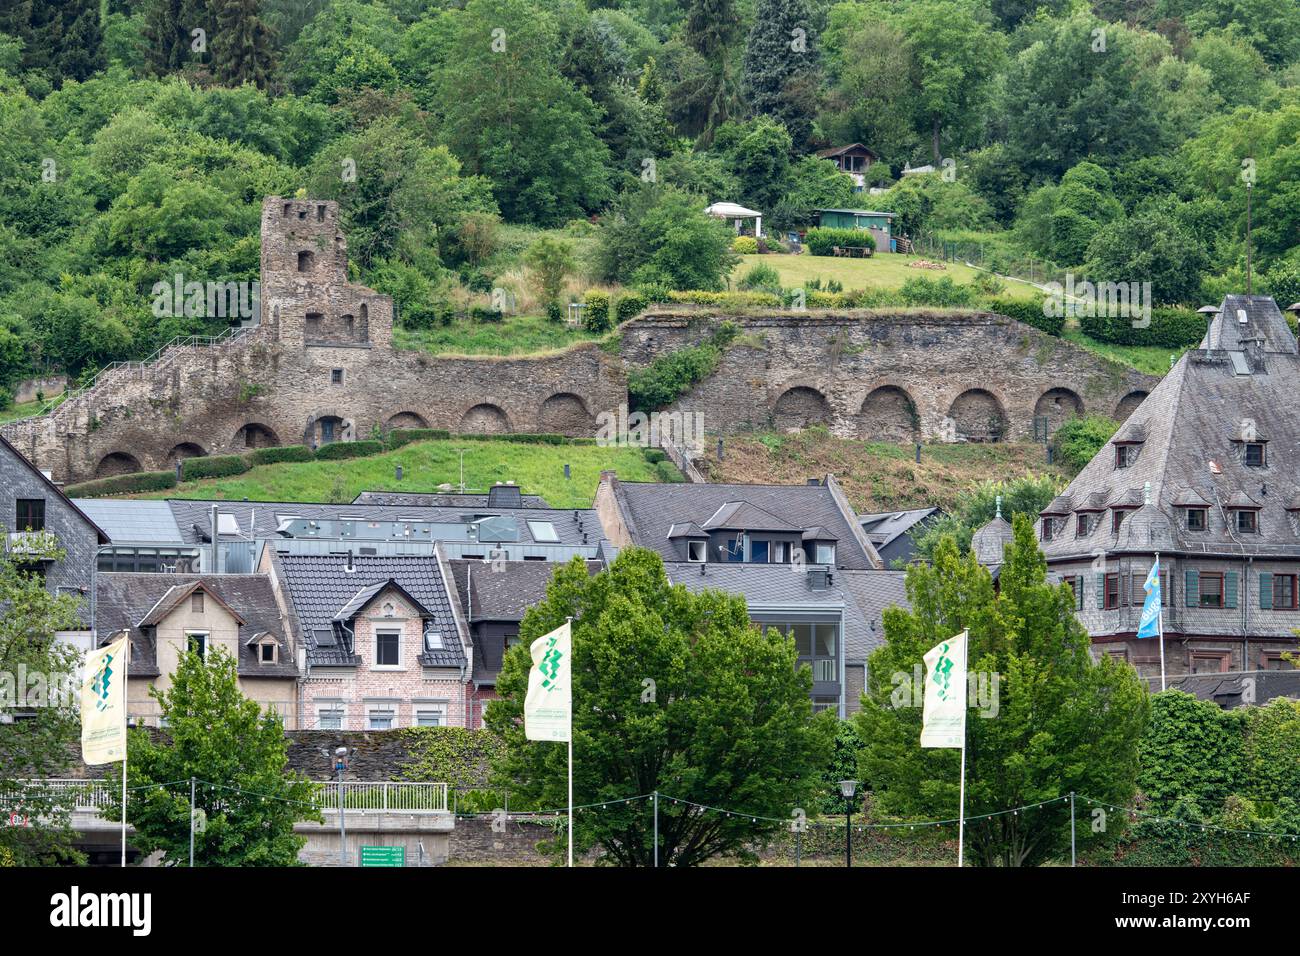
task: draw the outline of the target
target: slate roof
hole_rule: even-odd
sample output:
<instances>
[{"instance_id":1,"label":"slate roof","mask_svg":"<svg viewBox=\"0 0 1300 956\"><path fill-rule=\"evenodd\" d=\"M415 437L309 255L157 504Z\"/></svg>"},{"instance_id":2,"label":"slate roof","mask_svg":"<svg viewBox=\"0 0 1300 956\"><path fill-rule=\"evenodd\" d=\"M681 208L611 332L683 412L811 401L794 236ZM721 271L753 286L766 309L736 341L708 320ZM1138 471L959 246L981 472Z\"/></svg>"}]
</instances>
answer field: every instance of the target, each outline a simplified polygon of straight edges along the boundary
<instances>
[{"instance_id":1,"label":"slate roof","mask_svg":"<svg viewBox=\"0 0 1300 956\"><path fill-rule=\"evenodd\" d=\"M22 453L0 433L0 448L6 451L16 460L40 480L56 496L68 504L71 508L96 534L100 545L111 543L109 535L75 502L71 499Z\"/></svg>"},{"instance_id":2,"label":"slate roof","mask_svg":"<svg viewBox=\"0 0 1300 956\"><path fill-rule=\"evenodd\" d=\"M447 492L427 493L380 491L363 491L353 500L353 504L360 504L408 508L419 507L488 508L488 495L484 493L459 493ZM521 506L527 508L550 509L549 505L545 499L537 495L521 494Z\"/></svg>"},{"instance_id":3,"label":"slate roof","mask_svg":"<svg viewBox=\"0 0 1300 956\"><path fill-rule=\"evenodd\" d=\"M1229 295L1213 319L1200 348L1186 353L1132 414L1126 423L1043 514L1056 512L1062 504L1076 512L1085 507L1104 509L1143 502L1145 485L1151 484L1151 504L1128 514L1116 534L1106 514L1087 537L1077 538L1074 520L1042 547L1049 561L1075 559L1100 551L1170 551L1182 554L1300 557L1300 526L1286 510L1300 495L1300 415L1296 415L1296 396L1300 394L1300 360L1295 339L1272 298ZM1267 437L1266 467L1245 466L1239 440L1244 421L1256 436ZM1258 533L1240 534L1231 526L1230 507L1259 507ZM1200 500L1210 503L1206 532L1188 532L1182 506ZM1127 468L1115 468L1115 443L1142 439L1136 459ZM1234 348L1250 374L1241 374L1242 363L1231 360ZM1237 310L1245 311L1247 324L1237 322Z\"/></svg>"},{"instance_id":4,"label":"slate roof","mask_svg":"<svg viewBox=\"0 0 1300 956\"><path fill-rule=\"evenodd\" d=\"M293 515L306 520L340 520L354 517L369 521L390 522L406 519L448 526L448 540L466 540L462 532L450 530L463 528L468 518L479 516L510 516L516 519L520 544L598 545L603 534L597 514L590 509L512 508L491 508L475 506L445 506L346 504L342 505L322 503L169 499L168 503L186 544L202 544L209 534L211 505L218 504L220 513L233 514L242 534L247 535L251 527L255 538L278 538L279 515ZM535 541L528 521L549 521L554 525L558 541ZM436 527L431 540L438 540Z\"/></svg>"},{"instance_id":5,"label":"slate roof","mask_svg":"<svg viewBox=\"0 0 1300 956\"><path fill-rule=\"evenodd\" d=\"M333 647L319 645L314 633L318 630L332 630L335 616L371 585L386 585L390 578L430 613L432 623L444 637L443 649L422 651L418 658L423 667L464 667L467 661L463 643L466 638L453 611L447 585L444 581L437 555L403 556L356 556L352 560L354 570L348 572L346 558L335 555L310 555L276 554L274 560L287 599L296 617L310 664L320 666L355 666L361 660L350 647L339 644Z\"/></svg>"},{"instance_id":6,"label":"slate roof","mask_svg":"<svg viewBox=\"0 0 1300 956\"><path fill-rule=\"evenodd\" d=\"M152 500L122 500L99 498L95 499L74 499L73 503L102 528L117 544L162 545L178 545L184 541L171 509L166 501Z\"/></svg>"},{"instance_id":7,"label":"slate roof","mask_svg":"<svg viewBox=\"0 0 1300 956\"><path fill-rule=\"evenodd\" d=\"M743 597L751 610L773 608L843 610L845 657L848 662L862 662L874 650L883 644L883 631L879 622L879 612L903 596L901 589L902 572L884 571L835 571L826 590L816 590L811 587L808 574L795 572L790 565L666 562L665 570L671 582L682 585L694 593L706 590L718 590Z\"/></svg>"},{"instance_id":8,"label":"slate roof","mask_svg":"<svg viewBox=\"0 0 1300 956\"><path fill-rule=\"evenodd\" d=\"M1168 678L1166 687L1190 693L1202 700L1212 701L1226 710L1249 703L1263 705L1276 698L1300 699L1300 670L1291 669L1279 671L1260 671L1200 674ZM1247 679L1252 682L1251 689L1252 701L1246 701ZM1147 681L1155 681L1152 689L1158 689L1158 677Z\"/></svg>"},{"instance_id":9,"label":"slate roof","mask_svg":"<svg viewBox=\"0 0 1300 956\"><path fill-rule=\"evenodd\" d=\"M724 506L742 502L753 507L755 516L759 511L776 517L793 529L823 528L830 537L840 541L835 555L838 567L866 570L883 565L846 503L836 503L836 489L827 484L771 485L623 482L614 478L612 487L629 534L635 544L657 550L666 561L681 560L676 548L669 538L670 529L693 522L702 527Z\"/></svg>"},{"instance_id":10,"label":"slate roof","mask_svg":"<svg viewBox=\"0 0 1300 956\"><path fill-rule=\"evenodd\" d=\"M244 622L239 629L238 673L248 677L297 677L298 672L290 642L288 624L281 616L270 578L264 575L168 574L121 572L96 575L96 632L98 641L104 641L123 630L129 630L131 638L130 677L159 677L153 628L139 626L161 602L175 606L176 601L164 602L167 595L189 594L200 581L206 590L237 614ZM261 633L271 634L280 646L276 664L261 664L248 640Z\"/></svg>"},{"instance_id":11,"label":"slate roof","mask_svg":"<svg viewBox=\"0 0 1300 956\"><path fill-rule=\"evenodd\" d=\"M454 559L448 562L456 585L462 609L470 623L485 621L504 622L519 622L530 607L545 599L547 588L556 570L562 565L558 562L526 561L509 561L496 564L480 561ZM599 570L599 562L588 562L589 568Z\"/></svg>"},{"instance_id":12,"label":"slate roof","mask_svg":"<svg viewBox=\"0 0 1300 956\"><path fill-rule=\"evenodd\" d=\"M893 512L858 514L859 523L873 545L887 563L898 558L909 561L914 553L914 537L931 522L943 516L942 510L934 507Z\"/></svg>"},{"instance_id":13,"label":"slate roof","mask_svg":"<svg viewBox=\"0 0 1300 956\"><path fill-rule=\"evenodd\" d=\"M162 622L186 599L198 591L202 591L214 598L221 607L235 619L240 626L244 626L247 622L242 615L223 600L217 592L205 586L203 580L195 580L185 584L174 584L138 623L140 627L155 627Z\"/></svg>"}]
</instances>

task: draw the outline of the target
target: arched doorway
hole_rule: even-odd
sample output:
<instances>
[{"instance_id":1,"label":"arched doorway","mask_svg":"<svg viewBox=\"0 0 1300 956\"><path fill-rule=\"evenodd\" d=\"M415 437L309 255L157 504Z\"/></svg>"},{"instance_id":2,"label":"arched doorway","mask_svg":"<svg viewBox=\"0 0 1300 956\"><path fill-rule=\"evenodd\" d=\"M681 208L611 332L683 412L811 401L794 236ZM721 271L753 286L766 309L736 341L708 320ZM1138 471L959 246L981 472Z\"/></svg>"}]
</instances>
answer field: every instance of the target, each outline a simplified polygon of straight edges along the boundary
<instances>
[{"instance_id":1,"label":"arched doorway","mask_svg":"<svg viewBox=\"0 0 1300 956\"><path fill-rule=\"evenodd\" d=\"M176 445L169 452L167 458L169 462L191 458L200 457L204 457L208 454L201 446L196 443L190 442L185 442Z\"/></svg>"},{"instance_id":2,"label":"arched doorway","mask_svg":"<svg viewBox=\"0 0 1300 956\"><path fill-rule=\"evenodd\" d=\"M251 448L276 447L282 444L275 431L265 424L259 423L249 423L240 428L234 437L233 443L236 447Z\"/></svg>"}]
</instances>

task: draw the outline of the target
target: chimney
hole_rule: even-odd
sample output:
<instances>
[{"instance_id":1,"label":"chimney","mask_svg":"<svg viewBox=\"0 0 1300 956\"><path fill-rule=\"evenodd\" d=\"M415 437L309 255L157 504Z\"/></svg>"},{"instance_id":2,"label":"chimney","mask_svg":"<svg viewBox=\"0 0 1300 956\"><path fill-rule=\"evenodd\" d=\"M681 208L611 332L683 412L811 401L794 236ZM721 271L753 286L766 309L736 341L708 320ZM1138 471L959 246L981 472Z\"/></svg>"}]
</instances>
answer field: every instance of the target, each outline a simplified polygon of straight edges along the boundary
<instances>
[{"instance_id":1,"label":"chimney","mask_svg":"<svg viewBox=\"0 0 1300 956\"><path fill-rule=\"evenodd\" d=\"M346 561L345 570L348 572L352 572L355 570L353 560L353 551L350 547L346 553Z\"/></svg>"}]
</instances>

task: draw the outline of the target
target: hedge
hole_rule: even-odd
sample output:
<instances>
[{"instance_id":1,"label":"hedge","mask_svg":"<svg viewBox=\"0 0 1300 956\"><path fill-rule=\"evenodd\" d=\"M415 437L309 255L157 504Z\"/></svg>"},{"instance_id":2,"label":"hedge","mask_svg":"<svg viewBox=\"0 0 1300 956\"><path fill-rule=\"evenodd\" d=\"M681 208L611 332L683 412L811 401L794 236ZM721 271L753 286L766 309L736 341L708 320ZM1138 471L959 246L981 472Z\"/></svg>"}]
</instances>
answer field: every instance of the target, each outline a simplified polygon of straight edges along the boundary
<instances>
[{"instance_id":1,"label":"hedge","mask_svg":"<svg viewBox=\"0 0 1300 956\"><path fill-rule=\"evenodd\" d=\"M1060 336L1065 322L1064 316L1053 317L1044 315L1042 304L1037 300L1019 300L1000 298L995 298L988 301L987 308L991 311L1009 317L1054 336Z\"/></svg>"},{"instance_id":2,"label":"hedge","mask_svg":"<svg viewBox=\"0 0 1300 956\"><path fill-rule=\"evenodd\" d=\"M247 472L252 465L241 455L225 455L188 458L182 462L181 481L191 481L203 478L227 477Z\"/></svg>"},{"instance_id":3,"label":"hedge","mask_svg":"<svg viewBox=\"0 0 1300 956\"><path fill-rule=\"evenodd\" d=\"M1120 345L1174 348L1193 347L1199 345L1207 332L1207 321L1203 316L1193 311L1172 307L1157 307L1152 310L1150 326L1135 327L1130 317L1080 317L1080 327L1084 334L1097 341Z\"/></svg>"},{"instance_id":4,"label":"hedge","mask_svg":"<svg viewBox=\"0 0 1300 956\"><path fill-rule=\"evenodd\" d=\"M464 433L451 436L458 440L497 441L531 444L542 444L559 445L580 443L580 440L557 434L541 433L503 433L483 434Z\"/></svg>"},{"instance_id":5,"label":"hedge","mask_svg":"<svg viewBox=\"0 0 1300 956\"><path fill-rule=\"evenodd\" d=\"M773 293L750 292L720 292L704 290L675 290L668 293L667 298L668 302L710 305L781 307L781 298Z\"/></svg>"},{"instance_id":6,"label":"hedge","mask_svg":"<svg viewBox=\"0 0 1300 956\"><path fill-rule=\"evenodd\" d=\"M648 303L645 297L634 293L624 294L618 301L616 308L616 322L621 323L636 316L647 308Z\"/></svg>"},{"instance_id":7,"label":"hedge","mask_svg":"<svg viewBox=\"0 0 1300 956\"><path fill-rule=\"evenodd\" d=\"M589 290L585 296L585 303L584 324L587 331L598 334L608 331L612 326L610 315L610 300L608 294L597 290Z\"/></svg>"},{"instance_id":8,"label":"hedge","mask_svg":"<svg viewBox=\"0 0 1300 956\"><path fill-rule=\"evenodd\" d=\"M387 442L389 449L396 449L413 442L431 440L446 440L451 438L451 432L445 429L416 428L412 429L393 429L388 433Z\"/></svg>"},{"instance_id":9,"label":"hedge","mask_svg":"<svg viewBox=\"0 0 1300 956\"><path fill-rule=\"evenodd\" d=\"M339 441L326 444L317 450L315 456L319 460L334 460L364 457L382 453L384 449L384 442L376 440L362 440L358 441Z\"/></svg>"},{"instance_id":10,"label":"hedge","mask_svg":"<svg viewBox=\"0 0 1300 956\"><path fill-rule=\"evenodd\" d=\"M866 247L875 250L876 243L871 233L865 230L834 228L818 228L808 230L805 237L805 243L810 254L816 256L829 256L833 254L833 246L843 246Z\"/></svg>"},{"instance_id":11,"label":"hedge","mask_svg":"<svg viewBox=\"0 0 1300 956\"><path fill-rule=\"evenodd\" d=\"M247 458L252 465L264 465L288 462L300 462L309 461L314 458L314 453L307 445L291 445L255 449L247 454Z\"/></svg>"},{"instance_id":12,"label":"hedge","mask_svg":"<svg viewBox=\"0 0 1300 956\"><path fill-rule=\"evenodd\" d=\"M70 485L63 489L68 496L89 498L102 496L163 490L175 487L177 482L174 470L153 472L145 472L114 476Z\"/></svg>"}]
</instances>

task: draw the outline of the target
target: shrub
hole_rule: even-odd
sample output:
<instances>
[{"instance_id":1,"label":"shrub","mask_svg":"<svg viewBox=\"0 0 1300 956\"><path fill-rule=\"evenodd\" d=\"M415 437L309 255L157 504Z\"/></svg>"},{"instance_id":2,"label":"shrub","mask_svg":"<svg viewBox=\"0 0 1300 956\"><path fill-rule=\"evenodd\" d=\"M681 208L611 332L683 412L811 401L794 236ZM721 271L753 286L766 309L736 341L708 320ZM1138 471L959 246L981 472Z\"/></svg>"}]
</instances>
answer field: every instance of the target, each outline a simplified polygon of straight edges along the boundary
<instances>
[{"instance_id":1,"label":"shrub","mask_svg":"<svg viewBox=\"0 0 1300 956\"><path fill-rule=\"evenodd\" d=\"M472 320L483 323L492 322L500 322L503 317L503 312L499 310L487 307L475 305L470 308L469 312L469 316Z\"/></svg>"},{"instance_id":2,"label":"shrub","mask_svg":"<svg viewBox=\"0 0 1300 956\"><path fill-rule=\"evenodd\" d=\"M1006 316L1055 336L1060 336L1065 321L1063 316L1044 316L1042 305L1036 300L1018 300L995 298L986 303L988 310Z\"/></svg>"},{"instance_id":3,"label":"shrub","mask_svg":"<svg viewBox=\"0 0 1300 956\"><path fill-rule=\"evenodd\" d=\"M755 237L747 236L736 236L732 243L732 249L737 253L743 255L752 255L758 253L758 241Z\"/></svg>"},{"instance_id":4,"label":"shrub","mask_svg":"<svg viewBox=\"0 0 1300 956\"><path fill-rule=\"evenodd\" d=\"M263 465L287 462L301 462L313 460L314 454L312 449L305 445L290 445L256 449L246 454L252 465Z\"/></svg>"},{"instance_id":5,"label":"shrub","mask_svg":"<svg viewBox=\"0 0 1300 956\"><path fill-rule=\"evenodd\" d=\"M670 291L666 300L671 302L738 307L779 307L781 303L780 297L772 293L760 292L718 292L703 290Z\"/></svg>"},{"instance_id":6,"label":"shrub","mask_svg":"<svg viewBox=\"0 0 1300 956\"><path fill-rule=\"evenodd\" d=\"M958 284L949 275L934 279L927 276L919 275L905 280L899 291L906 305L924 305L944 307L967 307L973 305L977 297L972 287Z\"/></svg>"},{"instance_id":7,"label":"shrub","mask_svg":"<svg viewBox=\"0 0 1300 956\"><path fill-rule=\"evenodd\" d=\"M1151 323L1145 327L1135 327L1130 317L1080 316L1080 327L1084 334L1095 340L1112 344L1138 346L1155 346L1167 348L1183 348L1197 346L1206 335L1207 323L1204 317L1194 311L1172 307L1157 307L1152 310Z\"/></svg>"},{"instance_id":8,"label":"shrub","mask_svg":"<svg viewBox=\"0 0 1300 956\"><path fill-rule=\"evenodd\" d=\"M587 330L592 333L599 334L609 331L612 326L610 314L610 300L607 293L596 290L589 290L585 296L586 309L584 315L584 323Z\"/></svg>"},{"instance_id":9,"label":"shrub","mask_svg":"<svg viewBox=\"0 0 1300 956\"><path fill-rule=\"evenodd\" d=\"M779 292L781 285L780 276L774 268L764 263L759 263L752 267L741 279L737 284L739 289L743 291L764 291Z\"/></svg>"},{"instance_id":10,"label":"shrub","mask_svg":"<svg viewBox=\"0 0 1300 956\"><path fill-rule=\"evenodd\" d=\"M324 445L316 451L315 457L320 460L337 460L364 457L384 452L384 442L376 440L361 440L359 441L337 441Z\"/></svg>"},{"instance_id":11,"label":"shrub","mask_svg":"<svg viewBox=\"0 0 1300 956\"><path fill-rule=\"evenodd\" d=\"M685 481L685 477L673 462L669 460L665 460L657 463L655 467L655 473L658 481L664 483L679 483Z\"/></svg>"},{"instance_id":12,"label":"shrub","mask_svg":"<svg viewBox=\"0 0 1300 956\"><path fill-rule=\"evenodd\" d=\"M544 433L517 433L487 434L469 433L450 436L458 440L487 441L497 441L527 444L545 444L552 445L581 444L585 442L580 439L573 439L563 435Z\"/></svg>"},{"instance_id":13,"label":"shrub","mask_svg":"<svg viewBox=\"0 0 1300 956\"><path fill-rule=\"evenodd\" d=\"M1059 460L1067 467L1078 472L1110 441L1120 424L1102 416L1091 415L1071 419L1061 424L1056 430L1052 442Z\"/></svg>"},{"instance_id":14,"label":"shrub","mask_svg":"<svg viewBox=\"0 0 1300 956\"><path fill-rule=\"evenodd\" d=\"M865 246L874 250L877 246L871 232L865 230L819 227L808 230L805 237L805 243L810 254L816 256L829 256L833 254L833 246Z\"/></svg>"},{"instance_id":15,"label":"shrub","mask_svg":"<svg viewBox=\"0 0 1300 956\"><path fill-rule=\"evenodd\" d=\"M175 487L177 482L174 470L154 472L146 472L114 476L71 485L64 488L65 493L70 497L80 497L87 498L163 490Z\"/></svg>"},{"instance_id":16,"label":"shrub","mask_svg":"<svg viewBox=\"0 0 1300 956\"><path fill-rule=\"evenodd\" d=\"M451 438L450 430L423 428L415 429L393 429L388 433L387 444L390 449L395 449L416 441L437 440L447 440Z\"/></svg>"},{"instance_id":17,"label":"shrub","mask_svg":"<svg viewBox=\"0 0 1300 956\"><path fill-rule=\"evenodd\" d=\"M644 368L631 371L628 377L629 404L635 410L647 412L664 408L714 371L721 358L723 348L734 339L738 331L737 326L725 321L700 345L680 349L657 358Z\"/></svg>"},{"instance_id":18,"label":"shrub","mask_svg":"<svg viewBox=\"0 0 1300 956\"><path fill-rule=\"evenodd\" d=\"M634 293L626 293L618 300L616 308L616 322L621 323L634 317L647 308L648 302L644 296Z\"/></svg>"},{"instance_id":19,"label":"shrub","mask_svg":"<svg viewBox=\"0 0 1300 956\"><path fill-rule=\"evenodd\" d=\"M227 477L244 473L251 467L248 461L241 455L227 455L221 456L196 457L185 459L182 463L181 480L186 482L204 478Z\"/></svg>"},{"instance_id":20,"label":"shrub","mask_svg":"<svg viewBox=\"0 0 1300 956\"><path fill-rule=\"evenodd\" d=\"M558 301L553 300L546 303L545 312L547 320L555 324L559 324L563 322L565 317L565 311Z\"/></svg>"}]
</instances>

